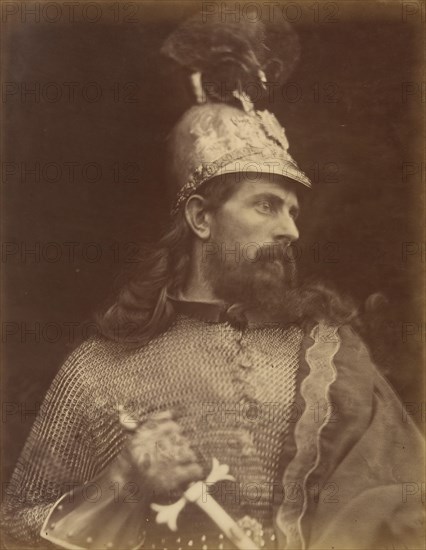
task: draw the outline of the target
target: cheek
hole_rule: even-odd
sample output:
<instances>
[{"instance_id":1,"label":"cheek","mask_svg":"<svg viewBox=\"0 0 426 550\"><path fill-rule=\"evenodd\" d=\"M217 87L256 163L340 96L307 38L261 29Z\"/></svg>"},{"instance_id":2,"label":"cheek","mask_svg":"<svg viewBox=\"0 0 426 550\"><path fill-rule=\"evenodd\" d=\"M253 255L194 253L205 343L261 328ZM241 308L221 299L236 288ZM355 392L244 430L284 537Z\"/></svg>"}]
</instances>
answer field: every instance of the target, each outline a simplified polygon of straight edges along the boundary
<instances>
[{"instance_id":1,"label":"cheek","mask_svg":"<svg viewBox=\"0 0 426 550\"><path fill-rule=\"evenodd\" d=\"M250 220L248 216L239 215L235 215L224 213L212 227L212 236L214 240L216 240L228 243L234 243L238 242L243 243L249 242L253 239L253 235L258 234L252 220Z\"/></svg>"},{"instance_id":2,"label":"cheek","mask_svg":"<svg viewBox=\"0 0 426 550\"><path fill-rule=\"evenodd\" d=\"M212 227L212 239L217 242L226 243L232 248L238 243L241 247L250 243L254 243L261 245L268 240L266 237L266 225L265 220L256 215L252 212L225 212L217 218L216 222ZM246 248L250 251L256 247L252 246Z\"/></svg>"}]
</instances>

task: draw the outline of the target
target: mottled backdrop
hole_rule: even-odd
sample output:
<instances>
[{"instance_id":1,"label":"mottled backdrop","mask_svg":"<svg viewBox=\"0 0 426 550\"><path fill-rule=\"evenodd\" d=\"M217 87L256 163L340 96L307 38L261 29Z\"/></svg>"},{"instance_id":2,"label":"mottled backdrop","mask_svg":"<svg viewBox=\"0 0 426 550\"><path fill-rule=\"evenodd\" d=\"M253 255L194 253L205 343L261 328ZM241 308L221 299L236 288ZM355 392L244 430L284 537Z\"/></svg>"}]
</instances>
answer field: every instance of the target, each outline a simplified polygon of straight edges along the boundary
<instances>
[{"instance_id":1,"label":"mottled backdrop","mask_svg":"<svg viewBox=\"0 0 426 550\"><path fill-rule=\"evenodd\" d=\"M167 221L164 138L190 102L183 81L172 65L161 58L159 50L165 37L177 23L201 7L199 2L101 3L75 2L74 23L63 4L52 2L48 12L22 13L24 3L3 2L3 148L2 171L3 222L2 254L3 280L3 463L8 477L34 418L34 412L62 361L84 335L92 312L105 298L121 266L136 257L140 241L156 236ZM376 308L367 332L372 352L419 423L418 403L422 401L421 355L422 251L419 236L423 218L421 128L422 91L418 76L422 61L420 39L422 20L420 5L413 3L359 2L282 2L275 16L293 20L302 44L301 62L285 88L276 90L268 105L286 127L292 155L317 184L302 214L300 252L301 272L328 280L363 304L371 294L380 293L388 299L370 299L368 309Z\"/></svg>"}]
</instances>

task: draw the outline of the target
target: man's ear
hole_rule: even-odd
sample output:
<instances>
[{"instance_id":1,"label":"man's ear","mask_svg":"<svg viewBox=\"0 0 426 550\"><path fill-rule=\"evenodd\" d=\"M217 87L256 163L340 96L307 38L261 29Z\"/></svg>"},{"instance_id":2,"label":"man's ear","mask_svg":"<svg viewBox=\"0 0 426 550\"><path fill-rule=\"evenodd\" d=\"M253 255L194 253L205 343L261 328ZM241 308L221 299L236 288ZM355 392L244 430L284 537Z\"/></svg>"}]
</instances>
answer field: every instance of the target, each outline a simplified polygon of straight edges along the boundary
<instances>
[{"instance_id":1,"label":"man's ear","mask_svg":"<svg viewBox=\"0 0 426 550\"><path fill-rule=\"evenodd\" d=\"M205 198L200 195L194 194L189 197L185 206L185 219L196 236L203 240L209 239L211 232L211 214L206 210L207 202Z\"/></svg>"}]
</instances>

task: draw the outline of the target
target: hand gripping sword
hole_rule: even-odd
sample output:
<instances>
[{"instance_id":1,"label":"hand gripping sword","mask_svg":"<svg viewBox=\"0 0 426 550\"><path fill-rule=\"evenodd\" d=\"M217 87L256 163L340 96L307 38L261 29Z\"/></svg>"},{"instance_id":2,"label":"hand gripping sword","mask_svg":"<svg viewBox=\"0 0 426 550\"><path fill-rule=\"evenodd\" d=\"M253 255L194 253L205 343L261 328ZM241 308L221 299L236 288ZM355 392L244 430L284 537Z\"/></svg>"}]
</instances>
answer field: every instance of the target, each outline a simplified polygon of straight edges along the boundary
<instances>
[{"instance_id":1,"label":"hand gripping sword","mask_svg":"<svg viewBox=\"0 0 426 550\"><path fill-rule=\"evenodd\" d=\"M213 458L212 470L205 480L192 483L179 500L173 504L169 505L161 505L152 503L151 508L157 513L156 520L157 524L166 524L173 531L177 531L177 519L179 514L188 502L196 504L202 511L208 515L234 545L240 550L259 550L259 547L247 536L243 530L220 505L206 490L207 484L211 484L224 480L236 481L234 477L228 473L229 468L226 464L220 465L217 459Z\"/></svg>"}]
</instances>

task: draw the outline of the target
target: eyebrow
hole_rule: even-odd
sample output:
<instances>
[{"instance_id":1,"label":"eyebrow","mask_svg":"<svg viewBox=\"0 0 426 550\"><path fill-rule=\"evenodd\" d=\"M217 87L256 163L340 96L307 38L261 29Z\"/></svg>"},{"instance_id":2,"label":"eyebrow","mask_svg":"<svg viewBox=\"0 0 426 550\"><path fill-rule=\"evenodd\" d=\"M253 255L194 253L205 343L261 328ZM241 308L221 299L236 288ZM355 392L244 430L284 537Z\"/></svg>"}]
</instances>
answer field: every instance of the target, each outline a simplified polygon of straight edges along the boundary
<instances>
[{"instance_id":1,"label":"eyebrow","mask_svg":"<svg viewBox=\"0 0 426 550\"><path fill-rule=\"evenodd\" d=\"M264 192L262 193L258 193L254 195L250 198L250 202L255 202L263 199L268 200L276 207L282 207L286 201L282 198L272 193ZM297 204L290 206L290 210L297 216L300 211L300 209Z\"/></svg>"}]
</instances>

